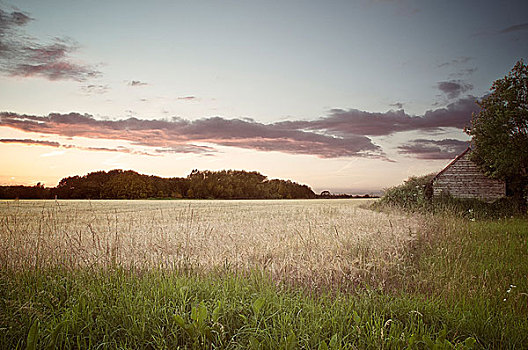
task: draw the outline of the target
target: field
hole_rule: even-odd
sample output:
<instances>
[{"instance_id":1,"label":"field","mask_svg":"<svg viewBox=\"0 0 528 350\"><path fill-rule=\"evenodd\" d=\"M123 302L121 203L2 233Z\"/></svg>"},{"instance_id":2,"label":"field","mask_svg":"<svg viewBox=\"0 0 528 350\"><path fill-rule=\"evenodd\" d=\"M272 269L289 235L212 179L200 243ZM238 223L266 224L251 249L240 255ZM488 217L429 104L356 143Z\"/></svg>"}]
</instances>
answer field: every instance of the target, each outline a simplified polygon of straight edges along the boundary
<instances>
[{"instance_id":1,"label":"field","mask_svg":"<svg viewBox=\"0 0 528 350\"><path fill-rule=\"evenodd\" d=\"M380 213L360 208L364 200L268 201L183 201L31 201L3 202L0 209L3 214L0 258L5 267L27 269L61 265L67 268L103 266L182 268L209 270L227 267L239 271L261 270L268 272L274 280L298 283L311 287L324 285L349 284L376 271L376 277L388 266L400 263L406 246L419 229L419 221L401 215Z\"/></svg>"},{"instance_id":2,"label":"field","mask_svg":"<svg viewBox=\"0 0 528 350\"><path fill-rule=\"evenodd\" d=\"M475 222L447 217L413 216L394 211L377 212L368 209L369 200L212 201L147 201L0 201L0 246L1 286L0 323L2 348L58 346L68 348L322 348L388 348L471 347L518 347L527 341L528 224L525 218Z\"/></svg>"}]
</instances>

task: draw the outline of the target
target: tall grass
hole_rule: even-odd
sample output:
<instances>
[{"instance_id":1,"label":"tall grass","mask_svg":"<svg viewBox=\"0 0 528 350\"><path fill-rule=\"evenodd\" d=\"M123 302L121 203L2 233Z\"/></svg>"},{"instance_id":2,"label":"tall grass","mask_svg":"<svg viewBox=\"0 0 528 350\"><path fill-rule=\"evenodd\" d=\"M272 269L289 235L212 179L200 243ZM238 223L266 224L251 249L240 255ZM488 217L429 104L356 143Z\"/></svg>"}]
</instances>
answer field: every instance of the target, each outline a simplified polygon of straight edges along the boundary
<instances>
[{"instance_id":1,"label":"tall grass","mask_svg":"<svg viewBox=\"0 0 528 350\"><path fill-rule=\"evenodd\" d=\"M0 312L3 331L0 335L0 345L4 348L21 348L32 342L43 348L145 348L156 349L179 348L256 349L287 349L302 348L313 349L400 348L411 346L422 348L435 343L442 347L455 343L469 346L474 340L465 333L459 333L449 329L448 309L439 305L427 305L412 297L388 297L373 291L359 295L338 293L312 295L296 290L278 287L257 273L244 277L233 274L211 274L200 277L163 270L140 271L116 269L95 272L83 270L72 271L50 270L37 274L33 272L20 272L0 275L2 284ZM443 315L440 320L434 320L439 314Z\"/></svg>"},{"instance_id":2,"label":"tall grass","mask_svg":"<svg viewBox=\"0 0 528 350\"><path fill-rule=\"evenodd\" d=\"M421 228L419 221L409 216L376 212L360 208L361 200L315 200L311 201L115 201L36 201L0 202L0 210L4 215L0 222L0 263L8 269L31 269L58 266L69 268L85 267L94 268L117 265L126 268L189 268L206 271L226 266L240 271L263 270L270 274L275 281L303 285L309 289L340 286L346 288L362 283L373 285L389 283L392 267L401 263L407 246Z\"/></svg>"},{"instance_id":3,"label":"tall grass","mask_svg":"<svg viewBox=\"0 0 528 350\"><path fill-rule=\"evenodd\" d=\"M115 348L290 349L471 348L522 348L528 341L528 221L524 218L473 221L454 216L422 214L413 219L401 214L362 211L354 201L222 202L193 202L174 208L172 202L10 202L3 207L0 282L0 348ZM272 248L263 255L284 266L285 270L278 274L251 245L261 248L267 245ZM362 273L332 275L333 263L343 269L348 265L365 268ZM185 259L171 260L169 253L178 243L190 250ZM344 244L355 234L365 239L364 246ZM330 262L319 265L308 257L321 255ZM321 267L316 279L308 279L306 272ZM287 255L281 245L296 250ZM230 235L234 240L225 246L223 241ZM339 259L331 254L349 254ZM241 260L224 260L238 255ZM229 235L214 233L225 229ZM207 255L226 254L207 259ZM394 240L397 250L389 245Z\"/></svg>"}]
</instances>

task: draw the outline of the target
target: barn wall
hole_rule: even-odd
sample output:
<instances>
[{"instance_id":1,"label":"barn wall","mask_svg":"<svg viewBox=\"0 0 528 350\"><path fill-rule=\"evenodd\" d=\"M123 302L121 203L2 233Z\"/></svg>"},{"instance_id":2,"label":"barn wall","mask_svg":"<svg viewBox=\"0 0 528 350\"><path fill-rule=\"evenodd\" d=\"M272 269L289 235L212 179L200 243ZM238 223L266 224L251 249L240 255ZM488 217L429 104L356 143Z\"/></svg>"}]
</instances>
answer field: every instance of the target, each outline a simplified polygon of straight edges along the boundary
<instances>
[{"instance_id":1,"label":"barn wall","mask_svg":"<svg viewBox=\"0 0 528 350\"><path fill-rule=\"evenodd\" d=\"M447 193L458 198L476 198L488 201L492 201L505 196L506 192L506 187L505 182L489 178L482 173L475 163L469 160L470 152L468 152L461 157L447 168L434 179L433 184L433 195L438 196L443 193Z\"/></svg>"}]
</instances>

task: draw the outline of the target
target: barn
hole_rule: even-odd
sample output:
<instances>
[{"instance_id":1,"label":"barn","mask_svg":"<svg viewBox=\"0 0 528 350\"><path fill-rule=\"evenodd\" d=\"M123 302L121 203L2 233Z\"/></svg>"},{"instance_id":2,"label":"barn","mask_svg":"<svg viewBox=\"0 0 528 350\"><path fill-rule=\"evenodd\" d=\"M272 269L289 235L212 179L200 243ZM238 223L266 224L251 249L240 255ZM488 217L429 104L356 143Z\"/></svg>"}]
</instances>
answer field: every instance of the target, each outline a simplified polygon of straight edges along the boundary
<instances>
[{"instance_id":1,"label":"barn","mask_svg":"<svg viewBox=\"0 0 528 350\"><path fill-rule=\"evenodd\" d=\"M485 175L478 167L475 163L470 160L471 148L469 147L459 155L432 179L433 196L437 197L443 194L447 194L457 198L462 198L479 199L487 202L491 202L498 199L506 196L506 182L490 178Z\"/></svg>"}]
</instances>

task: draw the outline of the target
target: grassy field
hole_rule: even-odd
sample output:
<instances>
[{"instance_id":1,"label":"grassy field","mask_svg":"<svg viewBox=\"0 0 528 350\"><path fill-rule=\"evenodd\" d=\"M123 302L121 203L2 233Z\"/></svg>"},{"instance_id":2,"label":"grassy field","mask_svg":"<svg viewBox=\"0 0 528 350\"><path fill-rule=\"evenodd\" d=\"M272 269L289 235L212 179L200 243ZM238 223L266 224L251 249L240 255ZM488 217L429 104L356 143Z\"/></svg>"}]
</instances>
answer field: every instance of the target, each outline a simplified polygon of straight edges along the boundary
<instances>
[{"instance_id":1,"label":"grassy field","mask_svg":"<svg viewBox=\"0 0 528 350\"><path fill-rule=\"evenodd\" d=\"M3 202L0 207L3 217L0 249L2 262L11 269L27 269L60 266L67 268L113 266L144 268L159 267L208 271L226 267L238 271L261 270L269 273L275 281L284 281L313 288L324 286L348 286L371 276L383 278L370 283L384 283L383 274L400 262L406 247L419 230L419 221L402 215L381 213L359 208L363 200L217 201L183 201L34 201Z\"/></svg>"},{"instance_id":2,"label":"grassy field","mask_svg":"<svg viewBox=\"0 0 528 350\"><path fill-rule=\"evenodd\" d=\"M523 218L473 221L444 216L410 216L395 212L377 212L363 208L369 202L357 200L280 201L0 201L0 348L7 348L179 348L253 348L257 349L330 348L522 348L528 341L528 220Z\"/></svg>"}]
</instances>

